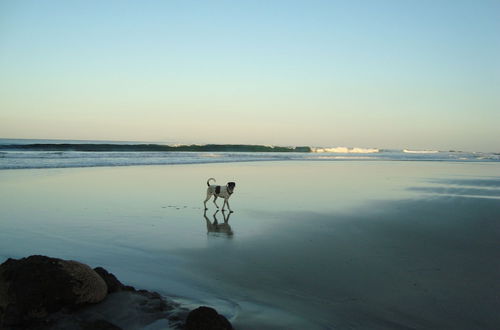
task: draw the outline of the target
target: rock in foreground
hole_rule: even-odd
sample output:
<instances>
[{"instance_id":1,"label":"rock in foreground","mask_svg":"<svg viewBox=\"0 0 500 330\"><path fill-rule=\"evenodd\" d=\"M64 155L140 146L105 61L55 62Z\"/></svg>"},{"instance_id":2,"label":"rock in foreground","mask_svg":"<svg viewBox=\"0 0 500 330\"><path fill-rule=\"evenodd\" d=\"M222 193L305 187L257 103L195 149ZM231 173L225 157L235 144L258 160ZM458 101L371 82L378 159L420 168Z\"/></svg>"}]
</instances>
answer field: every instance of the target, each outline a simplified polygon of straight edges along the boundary
<instances>
[{"instance_id":1,"label":"rock in foreground","mask_svg":"<svg viewBox=\"0 0 500 330\"><path fill-rule=\"evenodd\" d=\"M187 330L232 330L233 328L230 322L223 316L217 313L215 309L208 307L202 306L190 312L187 318L185 328Z\"/></svg>"},{"instance_id":2,"label":"rock in foreground","mask_svg":"<svg viewBox=\"0 0 500 330\"><path fill-rule=\"evenodd\" d=\"M86 265L76 261L65 260L36 255L17 260L9 259L0 265L0 330L34 329L39 330L81 330L96 329L107 330L130 329L141 329L155 322L155 328L183 328L188 312L178 304L166 301L160 294L123 285L114 275L99 267L93 269ZM201 307L190 313L185 325L186 329L223 330L233 328L228 320L211 308Z\"/></svg>"},{"instance_id":3,"label":"rock in foreground","mask_svg":"<svg viewBox=\"0 0 500 330\"><path fill-rule=\"evenodd\" d=\"M107 292L107 286L103 279L90 267L82 263L41 256L32 256L18 260L9 259L0 266L0 325L5 327L12 326L18 326L27 327L44 319L51 313L58 311L63 308L74 309L87 304L97 303L105 299Z\"/></svg>"}]
</instances>

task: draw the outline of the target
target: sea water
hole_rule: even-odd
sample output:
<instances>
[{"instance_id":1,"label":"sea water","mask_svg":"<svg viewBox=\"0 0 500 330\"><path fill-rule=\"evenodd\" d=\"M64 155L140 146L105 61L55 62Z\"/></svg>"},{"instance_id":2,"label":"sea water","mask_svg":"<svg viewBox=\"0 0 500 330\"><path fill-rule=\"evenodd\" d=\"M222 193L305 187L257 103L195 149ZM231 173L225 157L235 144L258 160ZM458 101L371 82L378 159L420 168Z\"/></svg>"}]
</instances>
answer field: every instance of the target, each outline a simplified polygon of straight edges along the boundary
<instances>
[{"instance_id":1,"label":"sea water","mask_svg":"<svg viewBox=\"0 0 500 330\"><path fill-rule=\"evenodd\" d=\"M128 142L85 141L63 140L42 140L0 139L0 169L47 168L148 165L159 165L261 161L296 161L309 160L322 161L369 160L426 161L481 161L500 161L500 153L426 150L411 150L407 149L395 150L375 148L324 147L285 147L238 145L213 145L209 146L197 145L180 145L172 146L165 144ZM267 150L262 153L258 150ZM299 149L303 152L294 152Z\"/></svg>"}]
</instances>

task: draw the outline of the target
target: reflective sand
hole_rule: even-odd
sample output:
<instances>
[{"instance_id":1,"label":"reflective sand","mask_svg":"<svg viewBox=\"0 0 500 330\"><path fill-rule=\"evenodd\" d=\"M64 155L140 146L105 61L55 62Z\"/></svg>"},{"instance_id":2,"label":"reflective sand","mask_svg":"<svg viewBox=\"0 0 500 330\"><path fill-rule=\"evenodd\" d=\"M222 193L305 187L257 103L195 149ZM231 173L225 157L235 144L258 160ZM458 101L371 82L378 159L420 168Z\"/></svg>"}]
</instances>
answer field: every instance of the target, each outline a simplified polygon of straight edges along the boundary
<instances>
[{"instance_id":1,"label":"reflective sand","mask_svg":"<svg viewBox=\"0 0 500 330\"><path fill-rule=\"evenodd\" d=\"M38 254L80 260L94 266L102 266L113 272L125 283L171 296L187 305L209 304L219 309L240 329L341 328L377 329L420 328L486 329L499 327L500 256L500 165L492 163L398 162L322 162L314 161L135 167L0 171L0 260ZM219 184L236 180L236 191L230 201L234 214L217 212L210 201L206 214L202 208L207 177L215 177Z\"/></svg>"}]
</instances>

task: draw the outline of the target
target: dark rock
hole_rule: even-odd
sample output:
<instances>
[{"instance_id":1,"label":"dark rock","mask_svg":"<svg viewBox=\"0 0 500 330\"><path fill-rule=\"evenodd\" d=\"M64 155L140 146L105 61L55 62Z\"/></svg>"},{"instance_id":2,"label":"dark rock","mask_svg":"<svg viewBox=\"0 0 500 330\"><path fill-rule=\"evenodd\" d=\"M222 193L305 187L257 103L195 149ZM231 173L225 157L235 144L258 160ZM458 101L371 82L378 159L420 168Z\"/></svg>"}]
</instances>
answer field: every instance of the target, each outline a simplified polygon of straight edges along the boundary
<instances>
[{"instance_id":1,"label":"dark rock","mask_svg":"<svg viewBox=\"0 0 500 330\"><path fill-rule=\"evenodd\" d=\"M0 329L4 327L26 327L40 322L49 314L64 308L75 309L84 305L102 301L107 296L107 286L101 277L87 265L77 262L42 256L32 256L18 260L9 259L0 265Z\"/></svg>"},{"instance_id":2,"label":"dark rock","mask_svg":"<svg viewBox=\"0 0 500 330\"><path fill-rule=\"evenodd\" d=\"M124 290L125 286L118 280L114 274L108 272L108 271L101 267L97 267L93 270L106 282L108 289L108 293L112 293Z\"/></svg>"},{"instance_id":3,"label":"dark rock","mask_svg":"<svg viewBox=\"0 0 500 330\"><path fill-rule=\"evenodd\" d=\"M105 320L95 320L97 321L87 322L82 324L81 327L82 330L122 330L121 328Z\"/></svg>"},{"instance_id":4,"label":"dark rock","mask_svg":"<svg viewBox=\"0 0 500 330\"><path fill-rule=\"evenodd\" d=\"M208 307L203 306L194 310L189 313L186 321L185 328L187 330L229 330L233 329L231 323L223 316L217 313L215 309Z\"/></svg>"},{"instance_id":5,"label":"dark rock","mask_svg":"<svg viewBox=\"0 0 500 330\"><path fill-rule=\"evenodd\" d=\"M144 290L139 290L122 284L117 278L102 267L93 269L82 263L43 256L31 256L20 260L9 259L0 265L0 330L18 330L22 329L41 330L117 330L121 328L141 329L153 323L158 327L163 326L178 329L228 330L233 329L229 321L212 308L200 307L190 312L175 302L168 301L158 293Z\"/></svg>"}]
</instances>

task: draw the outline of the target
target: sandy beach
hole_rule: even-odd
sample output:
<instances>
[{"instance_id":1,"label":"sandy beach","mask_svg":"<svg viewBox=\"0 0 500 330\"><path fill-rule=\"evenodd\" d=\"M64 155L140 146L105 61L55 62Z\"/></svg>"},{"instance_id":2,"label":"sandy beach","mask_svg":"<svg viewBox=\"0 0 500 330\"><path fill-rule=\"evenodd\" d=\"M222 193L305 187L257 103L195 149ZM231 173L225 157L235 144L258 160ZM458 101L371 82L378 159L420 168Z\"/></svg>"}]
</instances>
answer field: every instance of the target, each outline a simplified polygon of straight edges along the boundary
<instances>
[{"instance_id":1,"label":"sandy beach","mask_svg":"<svg viewBox=\"0 0 500 330\"><path fill-rule=\"evenodd\" d=\"M85 168L0 171L0 261L36 254L79 260L95 267L102 266L116 274L124 283L159 292L190 308L202 304L215 307L239 329L492 329L500 327L500 282L499 243L500 235L500 165L496 163L361 161L278 161L251 163ZM235 193L230 201L233 214L217 212L212 202L205 213L202 207L208 177L216 178L218 184L236 181Z\"/></svg>"}]
</instances>

